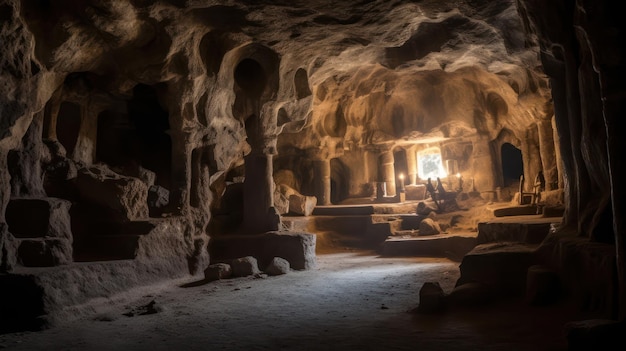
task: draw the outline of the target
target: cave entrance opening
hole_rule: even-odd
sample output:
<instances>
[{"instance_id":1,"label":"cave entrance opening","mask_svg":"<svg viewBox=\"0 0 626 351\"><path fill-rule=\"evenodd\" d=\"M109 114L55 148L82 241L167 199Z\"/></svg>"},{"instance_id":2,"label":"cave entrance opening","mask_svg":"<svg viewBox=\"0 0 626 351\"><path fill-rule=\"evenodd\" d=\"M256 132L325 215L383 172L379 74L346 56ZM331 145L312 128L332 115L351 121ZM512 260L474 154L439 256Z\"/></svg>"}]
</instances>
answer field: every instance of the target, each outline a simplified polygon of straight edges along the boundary
<instances>
[{"instance_id":1,"label":"cave entrance opening","mask_svg":"<svg viewBox=\"0 0 626 351\"><path fill-rule=\"evenodd\" d=\"M503 182L503 187L514 187L519 184L520 176L523 175L523 160L521 150L510 143L503 143L501 147L501 158Z\"/></svg>"},{"instance_id":2,"label":"cave entrance opening","mask_svg":"<svg viewBox=\"0 0 626 351\"><path fill-rule=\"evenodd\" d=\"M441 152L439 147L429 147L417 152L418 171L418 175L420 179L426 179L430 178L435 179L438 177L443 178L447 177L447 173L443 165L442 157Z\"/></svg>"}]
</instances>

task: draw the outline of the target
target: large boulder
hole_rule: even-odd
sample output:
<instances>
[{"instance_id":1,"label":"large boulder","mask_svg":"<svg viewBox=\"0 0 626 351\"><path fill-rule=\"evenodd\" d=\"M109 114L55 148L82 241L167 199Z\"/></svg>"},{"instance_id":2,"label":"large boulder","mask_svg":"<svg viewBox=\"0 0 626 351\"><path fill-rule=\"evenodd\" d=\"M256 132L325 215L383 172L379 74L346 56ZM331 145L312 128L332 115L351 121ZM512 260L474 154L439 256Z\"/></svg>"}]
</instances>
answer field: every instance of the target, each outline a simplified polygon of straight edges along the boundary
<instances>
[{"instance_id":1,"label":"large boulder","mask_svg":"<svg viewBox=\"0 0 626 351\"><path fill-rule=\"evenodd\" d=\"M137 178L122 176L110 170L105 165L98 165L79 170L76 183L81 199L109 210L116 219L124 221L130 221L149 217L149 213L147 199L148 189L145 183Z\"/></svg>"},{"instance_id":2,"label":"large boulder","mask_svg":"<svg viewBox=\"0 0 626 351\"><path fill-rule=\"evenodd\" d=\"M313 196L307 196L299 194L292 194L289 198L289 212L293 214L301 215L306 216L310 216L312 213L317 203L317 198Z\"/></svg>"}]
</instances>

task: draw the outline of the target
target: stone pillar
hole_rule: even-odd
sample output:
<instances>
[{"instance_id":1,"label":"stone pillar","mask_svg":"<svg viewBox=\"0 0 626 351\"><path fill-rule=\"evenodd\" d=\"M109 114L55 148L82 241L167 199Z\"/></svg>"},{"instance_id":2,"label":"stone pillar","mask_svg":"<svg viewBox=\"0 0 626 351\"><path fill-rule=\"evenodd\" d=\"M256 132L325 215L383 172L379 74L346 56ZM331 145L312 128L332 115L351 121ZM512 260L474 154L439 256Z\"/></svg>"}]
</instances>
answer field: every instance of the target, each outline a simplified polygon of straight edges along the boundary
<instances>
[{"instance_id":1,"label":"stone pillar","mask_svg":"<svg viewBox=\"0 0 626 351\"><path fill-rule=\"evenodd\" d=\"M273 196L274 192L273 169L273 155L253 152L245 157L245 176L243 194L244 213L243 220L244 220L243 227L245 234L254 234L263 233L269 231L278 230L280 219L273 206L274 201Z\"/></svg>"},{"instance_id":2,"label":"stone pillar","mask_svg":"<svg viewBox=\"0 0 626 351\"><path fill-rule=\"evenodd\" d=\"M170 198L170 212L177 213L181 213L186 210L190 203L189 194L191 173L190 164L190 156L191 152L190 147L190 134L182 131L174 131L170 133L172 145L172 157L171 164L172 168Z\"/></svg>"},{"instance_id":3,"label":"stone pillar","mask_svg":"<svg viewBox=\"0 0 626 351\"><path fill-rule=\"evenodd\" d=\"M495 163L488 137L484 136L481 136L474 140L473 141L473 150L471 159L472 161L473 176L472 183L472 192L475 188L477 192L489 191L495 191L496 183L496 178L494 169Z\"/></svg>"},{"instance_id":4,"label":"stone pillar","mask_svg":"<svg viewBox=\"0 0 626 351\"><path fill-rule=\"evenodd\" d=\"M561 156L561 152L559 136L556 125L556 119L554 115L551 119L551 126L553 133L553 145L555 152L555 160L557 171L557 189L564 189L563 165L563 161Z\"/></svg>"},{"instance_id":5,"label":"stone pillar","mask_svg":"<svg viewBox=\"0 0 626 351\"><path fill-rule=\"evenodd\" d=\"M331 205L331 171L330 160L314 160L314 171L315 191L315 195L317 198L318 204L323 205Z\"/></svg>"},{"instance_id":6,"label":"stone pillar","mask_svg":"<svg viewBox=\"0 0 626 351\"><path fill-rule=\"evenodd\" d=\"M406 152L406 157L408 177L407 178L407 185L417 185L417 159L416 146L414 145L405 150Z\"/></svg>"},{"instance_id":7,"label":"stone pillar","mask_svg":"<svg viewBox=\"0 0 626 351\"><path fill-rule=\"evenodd\" d=\"M554 139L554 133L551 120L542 120L538 122L538 126L539 148L541 157L542 167L546 184L546 190L553 190L558 188L558 170Z\"/></svg>"},{"instance_id":8,"label":"stone pillar","mask_svg":"<svg viewBox=\"0 0 626 351\"><path fill-rule=\"evenodd\" d=\"M393 152L387 151L382 153L379 157L379 181L385 183L386 191L386 196L395 196L396 194L395 169L394 171L394 159Z\"/></svg>"},{"instance_id":9,"label":"stone pillar","mask_svg":"<svg viewBox=\"0 0 626 351\"><path fill-rule=\"evenodd\" d=\"M88 165L92 165L96 153L98 114L100 113L101 109L89 103L86 105L81 105L81 124L75 148L71 158L78 162L82 162Z\"/></svg>"},{"instance_id":10,"label":"stone pillar","mask_svg":"<svg viewBox=\"0 0 626 351\"><path fill-rule=\"evenodd\" d=\"M523 190L527 192L532 192L535 178L539 171L543 169L542 166L541 154L539 148L539 138L537 130L537 126L533 124L527 129L525 137L521 142L522 150L521 148L524 167L524 175L525 181Z\"/></svg>"}]
</instances>

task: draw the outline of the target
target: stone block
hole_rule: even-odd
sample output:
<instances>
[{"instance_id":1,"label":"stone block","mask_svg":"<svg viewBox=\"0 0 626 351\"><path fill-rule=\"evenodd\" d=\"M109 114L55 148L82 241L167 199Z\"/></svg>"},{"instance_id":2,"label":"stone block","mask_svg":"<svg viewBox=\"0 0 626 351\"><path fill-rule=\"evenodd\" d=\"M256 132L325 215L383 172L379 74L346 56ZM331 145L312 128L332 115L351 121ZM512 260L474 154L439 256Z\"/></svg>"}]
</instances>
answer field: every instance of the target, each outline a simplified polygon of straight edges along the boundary
<instances>
[{"instance_id":1,"label":"stone block","mask_svg":"<svg viewBox=\"0 0 626 351\"><path fill-rule=\"evenodd\" d=\"M295 214L307 216L310 216L313 212L317 203L317 198L313 196L308 196L297 194L293 194L289 196L289 212Z\"/></svg>"},{"instance_id":2,"label":"stone block","mask_svg":"<svg viewBox=\"0 0 626 351\"><path fill-rule=\"evenodd\" d=\"M71 202L64 200L55 198L33 199L20 198L10 200L7 206L6 213L6 219L10 232L17 238L40 238L47 237L62 238L71 240L72 236L71 229L71 223L69 211L71 206Z\"/></svg>"},{"instance_id":3,"label":"stone block","mask_svg":"<svg viewBox=\"0 0 626 351\"><path fill-rule=\"evenodd\" d=\"M315 254L316 238L314 234L303 232L281 232L273 231L268 233L249 235L234 235L212 236L209 242L209 252L211 261L215 263L222 262L226 262L233 259L248 256L252 256L257 259L261 267L267 267L274 257L280 257L288 261L292 269L301 270L316 268L316 258Z\"/></svg>"},{"instance_id":4,"label":"stone block","mask_svg":"<svg viewBox=\"0 0 626 351\"><path fill-rule=\"evenodd\" d=\"M459 286L469 282L478 282L487 286L495 292L501 295L515 296L524 295L526 283L526 277L528 269L532 264L534 260L535 247L529 245L507 242L509 243L494 243L477 245L474 249L465 255L460 265L460 276L455 286Z\"/></svg>"},{"instance_id":5,"label":"stone block","mask_svg":"<svg viewBox=\"0 0 626 351\"><path fill-rule=\"evenodd\" d=\"M18 239L17 261L25 267L49 267L72 263L72 245L70 241L66 239L56 238L52 238L44 239L39 238L35 239Z\"/></svg>"},{"instance_id":6,"label":"stone block","mask_svg":"<svg viewBox=\"0 0 626 351\"><path fill-rule=\"evenodd\" d=\"M148 189L145 183L137 178L122 176L113 172L102 166L94 166L79 170L76 182L81 198L84 200L100 206L110 211L118 220L127 221L147 218L149 213L147 199Z\"/></svg>"}]
</instances>

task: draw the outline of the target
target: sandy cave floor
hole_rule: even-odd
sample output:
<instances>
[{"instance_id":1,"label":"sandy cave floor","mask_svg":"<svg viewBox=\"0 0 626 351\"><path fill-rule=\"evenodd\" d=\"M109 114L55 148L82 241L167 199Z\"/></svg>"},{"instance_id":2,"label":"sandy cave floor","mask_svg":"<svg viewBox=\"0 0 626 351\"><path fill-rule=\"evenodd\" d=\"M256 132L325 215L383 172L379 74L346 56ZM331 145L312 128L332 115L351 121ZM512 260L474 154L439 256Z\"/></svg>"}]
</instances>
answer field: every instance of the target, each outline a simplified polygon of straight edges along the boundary
<instances>
[{"instance_id":1,"label":"sandy cave floor","mask_svg":"<svg viewBox=\"0 0 626 351\"><path fill-rule=\"evenodd\" d=\"M345 251L318 255L318 268L306 271L296 271L283 276L260 278L238 278L205 283L190 278L135 289L111 299L96 301L87 306L92 313L43 331L0 335L0 348L15 350L309 350L564 350L566 346L562 331L563 324L567 321L556 307L533 308L513 301L481 307L449 310L436 316L411 313L419 302L419 290L425 281L438 281L446 293L451 291L459 275L458 263L444 258L382 258L373 253L358 251ZM151 301L155 302L155 314L124 316L130 312L138 312Z\"/></svg>"}]
</instances>

